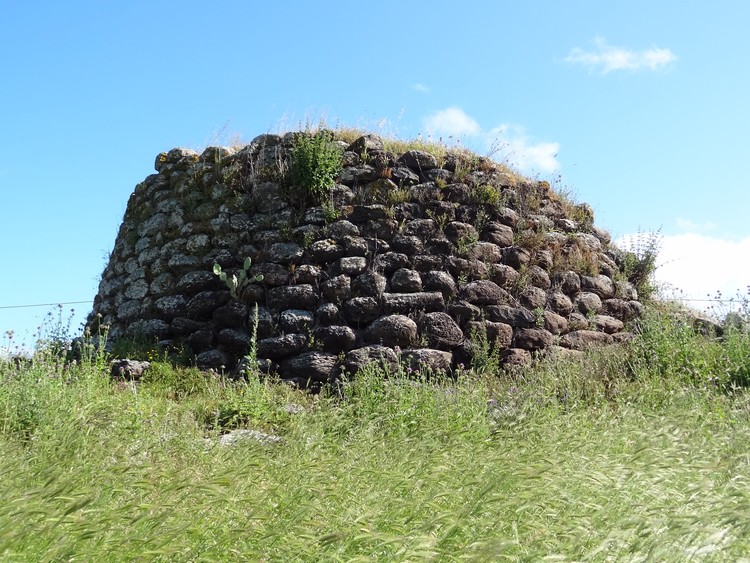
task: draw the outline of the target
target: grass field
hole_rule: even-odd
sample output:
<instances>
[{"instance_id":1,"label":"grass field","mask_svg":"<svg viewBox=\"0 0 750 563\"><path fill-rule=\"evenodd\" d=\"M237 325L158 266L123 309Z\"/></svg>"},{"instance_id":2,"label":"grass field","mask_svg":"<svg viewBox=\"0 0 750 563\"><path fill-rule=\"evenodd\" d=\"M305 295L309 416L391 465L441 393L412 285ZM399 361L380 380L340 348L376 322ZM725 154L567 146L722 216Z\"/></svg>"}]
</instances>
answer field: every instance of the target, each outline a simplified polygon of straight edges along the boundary
<instances>
[{"instance_id":1,"label":"grass field","mask_svg":"<svg viewBox=\"0 0 750 563\"><path fill-rule=\"evenodd\" d=\"M314 396L251 376L243 384L157 361L141 383L110 380L106 358L96 355L73 366L64 366L55 353L38 353L31 366L0 362L0 561L738 561L750 554L750 396L744 387L750 380L750 334L731 330L722 340L701 336L677 315L662 311L645 319L641 333L630 346L591 352L582 360L546 361L527 371L499 372L492 358L453 379L407 378L398 374L364 373L335 392ZM232 446L219 445L220 435L236 428L255 429L281 441L247 439Z\"/></svg>"}]
</instances>

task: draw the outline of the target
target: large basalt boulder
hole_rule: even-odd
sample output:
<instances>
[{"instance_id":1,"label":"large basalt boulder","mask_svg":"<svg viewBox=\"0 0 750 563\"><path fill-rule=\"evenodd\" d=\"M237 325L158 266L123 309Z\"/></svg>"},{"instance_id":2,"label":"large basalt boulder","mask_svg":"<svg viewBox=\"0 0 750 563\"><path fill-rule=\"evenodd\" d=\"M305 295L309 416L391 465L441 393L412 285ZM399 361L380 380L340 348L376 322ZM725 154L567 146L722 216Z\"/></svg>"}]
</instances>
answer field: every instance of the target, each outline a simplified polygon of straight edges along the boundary
<instances>
[{"instance_id":1,"label":"large basalt boulder","mask_svg":"<svg viewBox=\"0 0 750 563\"><path fill-rule=\"evenodd\" d=\"M451 352L426 348L406 350L403 355L403 360L407 368L411 372L420 372L429 374L446 373L451 371L453 362L453 356Z\"/></svg>"},{"instance_id":2,"label":"large basalt boulder","mask_svg":"<svg viewBox=\"0 0 750 563\"><path fill-rule=\"evenodd\" d=\"M420 173L431 170L437 167L437 161L436 157L429 153L419 150L409 150L404 153L398 161L398 162L403 164L415 172Z\"/></svg>"},{"instance_id":3,"label":"large basalt boulder","mask_svg":"<svg viewBox=\"0 0 750 563\"><path fill-rule=\"evenodd\" d=\"M383 308L384 312L388 314L397 313L406 314L418 311L434 312L443 310L445 305L442 293L438 292L419 292L415 293L387 293L382 296Z\"/></svg>"},{"instance_id":4,"label":"large basalt boulder","mask_svg":"<svg viewBox=\"0 0 750 563\"><path fill-rule=\"evenodd\" d=\"M554 341L552 333L542 328L519 328L515 330L514 340L515 346L522 349L534 351L541 350L552 345Z\"/></svg>"},{"instance_id":5,"label":"large basalt boulder","mask_svg":"<svg viewBox=\"0 0 750 563\"><path fill-rule=\"evenodd\" d=\"M537 322L537 318L534 313L522 307L515 307L507 305L488 306L484 310L487 317L491 321L504 323L513 327L524 328L531 328L536 326Z\"/></svg>"},{"instance_id":6,"label":"large basalt boulder","mask_svg":"<svg viewBox=\"0 0 750 563\"><path fill-rule=\"evenodd\" d=\"M275 336L262 339L257 342L257 348L256 352L259 357L273 359L280 359L297 353L301 351L307 342L306 336L301 334L285 334L287 335Z\"/></svg>"},{"instance_id":7,"label":"large basalt boulder","mask_svg":"<svg viewBox=\"0 0 750 563\"><path fill-rule=\"evenodd\" d=\"M338 359L337 355L325 352L311 351L283 361L280 365L281 375L291 378L297 378L308 379L315 382L328 382L332 380L336 374Z\"/></svg>"},{"instance_id":8,"label":"large basalt boulder","mask_svg":"<svg viewBox=\"0 0 750 563\"><path fill-rule=\"evenodd\" d=\"M376 320L364 331L363 336L364 341L368 343L379 344L392 347L396 346L403 347L407 347L416 343L418 331L417 325L413 320L406 316L402 315L387 315Z\"/></svg>"},{"instance_id":9,"label":"large basalt boulder","mask_svg":"<svg viewBox=\"0 0 750 563\"><path fill-rule=\"evenodd\" d=\"M461 329L458 325L447 313L441 312L425 313L419 320L420 333L424 336L429 347L441 350L450 350L460 345L464 339L464 335Z\"/></svg>"},{"instance_id":10,"label":"large basalt boulder","mask_svg":"<svg viewBox=\"0 0 750 563\"><path fill-rule=\"evenodd\" d=\"M401 268L393 273L390 284L393 292L400 293L416 293L422 291L422 281L419 272L411 269Z\"/></svg>"},{"instance_id":11,"label":"large basalt boulder","mask_svg":"<svg viewBox=\"0 0 750 563\"><path fill-rule=\"evenodd\" d=\"M513 339L513 326L500 322L486 321L471 321L467 323L465 333L467 338L472 341L481 341L486 339L487 344L492 348L497 348L504 349L510 347Z\"/></svg>"},{"instance_id":12,"label":"large basalt boulder","mask_svg":"<svg viewBox=\"0 0 750 563\"><path fill-rule=\"evenodd\" d=\"M374 297L356 297L346 301L343 305L343 313L346 320L356 326L369 323L379 316L380 309L380 305Z\"/></svg>"},{"instance_id":13,"label":"large basalt boulder","mask_svg":"<svg viewBox=\"0 0 750 563\"><path fill-rule=\"evenodd\" d=\"M344 368L348 374L354 375L368 366L373 365L381 369L388 371L393 371L397 369L398 365L398 358L393 348L380 345L370 345L350 351L345 357Z\"/></svg>"},{"instance_id":14,"label":"large basalt boulder","mask_svg":"<svg viewBox=\"0 0 750 563\"><path fill-rule=\"evenodd\" d=\"M127 359L112 360L110 364L110 372L112 377L129 379L134 380L139 380L150 367L150 362Z\"/></svg>"},{"instance_id":15,"label":"large basalt boulder","mask_svg":"<svg viewBox=\"0 0 750 563\"><path fill-rule=\"evenodd\" d=\"M325 352L337 353L353 349L356 346L357 336L354 330L348 326L342 325L333 325L329 326L321 326L316 328L313 333L316 342L320 344Z\"/></svg>"},{"instance_id":16,"label":"large basalt boulder","mask_svg":"<svg viewBox=\"0 0 750 563\"><path fill-rule=\"evenodd\" d=\"M485 305L497 305L511 302L510 294L492 281L476 281L465 284L459 293L460 298L472 304L480 306Z\"/></svg>"},{"instance_id":17,"label":"large basalt boulder","mask_svg":"<svg viewBox=\"0 0 750 563\"><path fill-rule=\"evenodd\" d=\"M611 344L613 341L613 337L605 333L589 330L577 330L562 336L561 343L562 347L571 348L577 350L584 350L589 347L594 345Z\"/></svg>"}]
</instances>

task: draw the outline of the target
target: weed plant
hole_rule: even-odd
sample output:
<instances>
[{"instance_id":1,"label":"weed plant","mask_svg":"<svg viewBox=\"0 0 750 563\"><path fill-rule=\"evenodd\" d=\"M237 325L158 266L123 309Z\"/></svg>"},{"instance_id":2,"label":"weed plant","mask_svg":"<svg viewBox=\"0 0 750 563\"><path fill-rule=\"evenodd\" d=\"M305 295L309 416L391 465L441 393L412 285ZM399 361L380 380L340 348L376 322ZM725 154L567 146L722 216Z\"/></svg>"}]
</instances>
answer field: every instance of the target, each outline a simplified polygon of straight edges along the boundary
<instances>
[{"instance_id":1,"label":"weed plant","mask_svg":"<svg viewBox=\"0 0 750 563\"><path fill-rule=\"evenodd\" d=\"M657 258L661 246L662 238L660 230L649 232L643 232L639 230L637 235L625 241L624 245L626 249L621 266L623 273L627 280L633 284L636 289L641 300L648 300L654 295L657 289L653 281L653 275L657 268Z\"/></svg>"},{"instance_id":2,"label":"weed plant","mask_svg":"<svg viewBox=\"0 0 750 563\"><path fill-rule=\"evenodd\" d=\"M496 561L500 560L619 561L737 561L750 552L750 333L730 324L720 335L702 335L681 311L652 303L632 342L571 357L551 356L528 368L505 369L485 338L478 336L476 364L449 377L424 373L386 372L373 365L314 397L257 373L252 352L246 379L234 381L192 368L178 368L157 354L140 382L111 379L101 343L107 332L84 336L76 362L68 361L73 347L60 310L51 316L52 331L39 339L38 353L28 363L0 362L0 561ZM328 132L299 136L291 162L299 203L324 202L341 162L340 152ZM655 265L656 246L654 240L625 257L628 277L644 295ZM221 445L221 435L240 429L264 432L280 439ZM221 277L230 289L240 289L247 276ZM523 203L531 211L537 203L532 192Z\"/></svg>"},{"instance_id":3,"label":"weed plant","mask_svg":"<svg viewBox=\"0 0 750 563\"><path fill-rule=\"evenodd\" d=\"M291 180L292 184L289 195L292 203L299 205L301 210L310 205L322 205L327 201L330 189L334 184L342 168L342 151L335 143L333 133L327 130L320 130L313 133L301 133L296 136L291 157Z\"/></svg>"},{"instance_id":4,"label":"weed plant","mask_svg":"<svg viewBox=\"0 0 750 563\"><path fill-rule=\"evenodd\" d=\"M747 332L750 328L750 285L748 285L744 294L738 290L734 296L727 297L719 290L713 295L706 296L713 302L707 309L707 313L713 318L725 325L729 325L738 330Z\"/></svg>"},{"instance_id":5,"label":"weed plant","mask_svg":"<svg viewBox=\"0 0 750 563\"><path fill-rule=\"evenodd\" d=\"M750 335L730 330L720 339L699 335L680 316L652 310L641 322L638 336L628 346L592 351L577 359L551 357L530 369L503 371L489 351L485 361L450 378L382 372L372 365L334 390L313 396L249 372L247 381L232 381L191 368L176 368L158 358L140 382L113 381L102 362L84 360L66 365L43 353L28 364L0 363L0 554L2 561L94 560L98 561L319 560L447 561L542 560L737 561L750 552L750 397L747 393ZM279 443L248 442L231 447L218 446L221 433L245 427L282 437Z\"/></svg>"}]
</instances>

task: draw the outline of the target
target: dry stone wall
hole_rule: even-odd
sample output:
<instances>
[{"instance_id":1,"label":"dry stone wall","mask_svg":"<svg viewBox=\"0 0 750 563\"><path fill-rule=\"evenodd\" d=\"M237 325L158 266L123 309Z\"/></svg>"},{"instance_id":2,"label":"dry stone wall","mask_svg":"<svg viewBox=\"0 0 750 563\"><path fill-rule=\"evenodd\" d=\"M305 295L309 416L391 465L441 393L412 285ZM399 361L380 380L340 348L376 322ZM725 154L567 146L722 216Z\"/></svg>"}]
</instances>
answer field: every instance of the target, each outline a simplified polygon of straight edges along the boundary
<instances>
[{"instance_id":1,"label":"dry stone wall","mask_svg":"<svg viewBox=\"0 0 750 563\"><path fill-rule=\"evenodd\" d=\"M253 347L261 369L304 384L325 382L375 361L394 368L401 361L410 369L452 370L459 364L468 365L480 350L496 349L506 364L527 363L535 352L563 349L579 350L593 343L610 343L629 338L626 325L642 311L635 289L620 272L621 252L611 245L608 233L593 224L593 212L587 204L573 205L553 191L547 183L522 178L490 160L455 151L437 156L420 150L391 153L377 136L365 135L351 143L336 141L343 155L343 167L323 206L301 207L289 180L293 146L302 133L260 136L243 148L209 147L202 154L179 148L156 156L155 172L134 188L88 323L109 325L111 338L135 336L190 349L200 367L233 371ZM240 271L246 256L253 261L248 275L263 275L263 282L247 286L236 299L212 271L216 262L229 274Z\"/></svg>"}]
</instances>

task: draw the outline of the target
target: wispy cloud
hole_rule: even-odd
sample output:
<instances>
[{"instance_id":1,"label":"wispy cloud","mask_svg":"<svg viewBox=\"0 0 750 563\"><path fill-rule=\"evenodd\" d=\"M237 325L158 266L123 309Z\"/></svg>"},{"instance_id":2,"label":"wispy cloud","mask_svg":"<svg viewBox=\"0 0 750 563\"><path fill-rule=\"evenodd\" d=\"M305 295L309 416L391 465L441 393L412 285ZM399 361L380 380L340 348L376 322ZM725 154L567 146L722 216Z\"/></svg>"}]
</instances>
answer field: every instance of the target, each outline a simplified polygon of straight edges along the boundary
<instances>
[{"instance_id":1,"label":"wispy cloud","mask_svg":"<svg viewBox=\"0 0 750 563\"><path fill-rule=\"evenodd\" d=\"M482 128L479 123L460 108L454 106L435 112L424 119L424 126L428 133L450 136L459 143L470 147L479 145L481 150L493 153L493 157L526 172L553 172L559 168L557 157L559 150L559 142L535 142L521 125L503 124L487 129Z\"/></svg>"},{"instance_id":2,"label":"wispy cloud","mask_svg":"<svg viewBox=\"0 0 750 563\"><path fill-rule=\"evenodd\" d=\"M663 236L661 242L655 275L656 282L666 285L667 295L688 300L684 303L692 308L704 310L713 303L704 301L720 292L724 298L736 297L738 293L747 295L750 278L750 262L743 258L750 255L750 236L735 238L708 235L693 231L687 231L679 234ZM626 236L619 239L619 243L623 248L628 249L627 241L635 238Z\"/></svg>"},{"instance_id":3,"label":"wispy cloud","mask_svg":"<svg viewBox=\"0 0 750 563\"><path fill-rule=\"evenodd\" d=\"M471 136L479 134L481 129L477 121L470 117L461 109L457 107L451 107L438 111L427 117L424 121L427 131L441 133L453 136Z\"/></svg>"},{"instance_id":4,"label":"wispy cloud","mask_svg":"<svg viewBox=\"0 0 750 563\"><path fill-rule=\"evenodd\" d=\"M422 93L426 93L430 91L429 87L421 83L416 83L412 85L412 89L418 92Z\"/></svg>"},{"instance_id":5,"label":"wispy cloud","mask_svg":"<svg viewBox=\"0 0 750 563\"><path fill-rule=\"evenodd\" d=\"M676 219L675 223L678 229L682 231L696 233L706 233L711 231L715 229L717 226L713 223L698 223L691 220L680 217Z\"/></svg>"},{"instance_id":6,"label":"wispy cloud","mask_svg":"<svg viewBox=\"0 0 750 563\"><path fill-rule=\"evenodd\" d=\"M505 161L519 169L527 171L536 170L544 172L553 172L560 167L557 157L559 150L559 142L534 142L527 133L524 127L510 124L504 124L491 130L488 134L488 139L492 139Z\"/></svg>"},{"instance_id":7,"label":"wispy cloud","mask_svg":"<svg viewBox=\"0 0 750 563\"><path fill-rule=\"evenodd\" d=\"M574 64L580 64L586 67L591 71L600 71L603 75L613 71L626 70L630 71L649 70L657 70L664 67L677 60L676 56L671 50L654 47L644 50L636 51L609 45L603 37L599 37L594 40L595 49L589 51L576 47L571 50L564 61Z\"/></svg>"}]
</instances>

